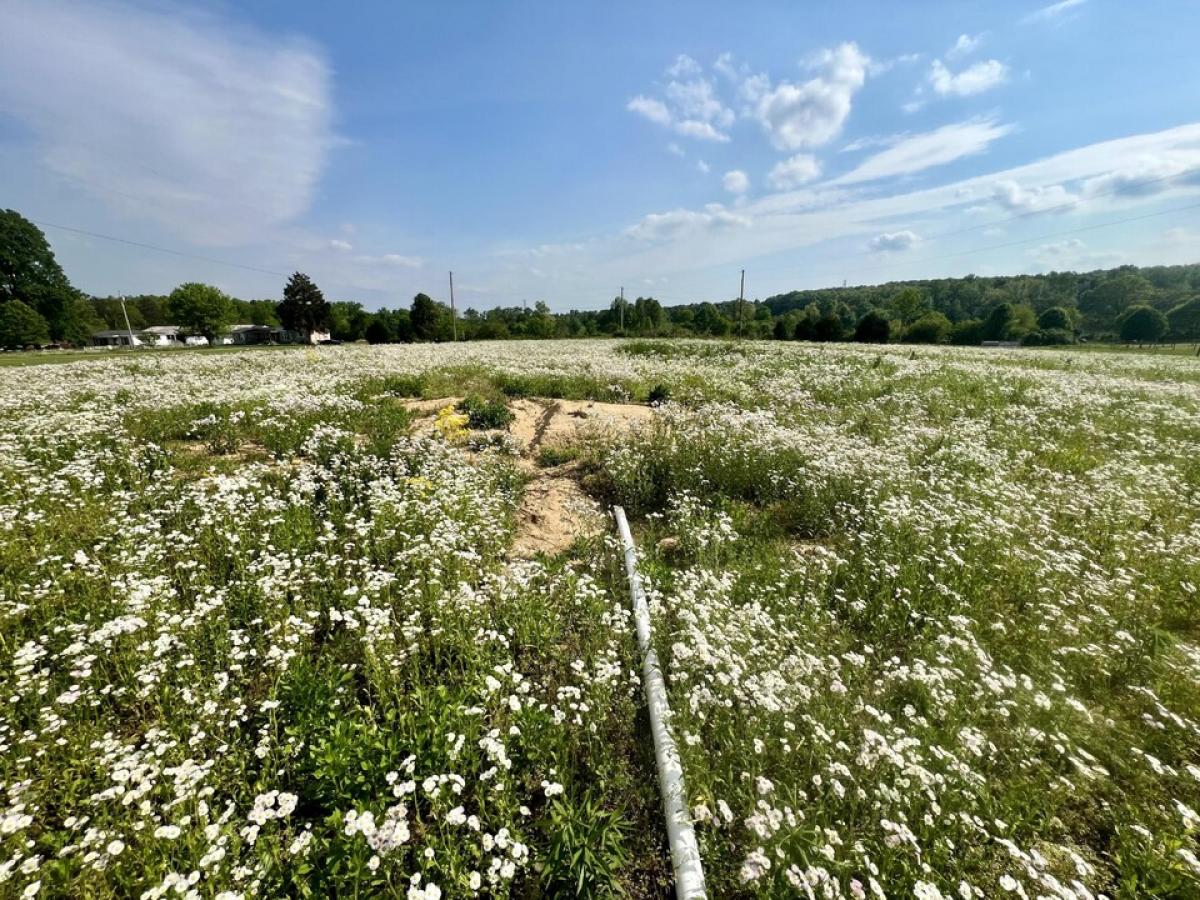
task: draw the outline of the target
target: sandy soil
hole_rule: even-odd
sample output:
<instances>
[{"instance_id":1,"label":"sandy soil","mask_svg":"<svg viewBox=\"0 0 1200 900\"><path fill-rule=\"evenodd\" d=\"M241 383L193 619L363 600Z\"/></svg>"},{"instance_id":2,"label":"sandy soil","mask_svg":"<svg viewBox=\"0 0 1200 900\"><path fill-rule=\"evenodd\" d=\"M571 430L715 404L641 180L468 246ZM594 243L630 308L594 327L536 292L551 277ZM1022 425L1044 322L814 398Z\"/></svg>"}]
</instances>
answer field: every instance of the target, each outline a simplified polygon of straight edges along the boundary
<instances>
[{"instance_id":1,"label":"sandy soil","mask_svg":"<svg viewBox=\"0 0 1200 900\"><path fill-rule=\"evenodd\" d=\"M541 446L568 446L584 437L624 431L650 420L654 414L653 409L643 405L529 398L509 401L509 408L515 417L507 430L520 447L520 464L530 477L518 515L518 526L510 554L516 558L526 558L541 553L554 555L567 549L579 538L601 533L607 526L607 518L600 505L581 489L577 476L577 466L571 463L547 469L537 467L536 458ZM437 411L460 400L454 397L405 402L417 414L416 428L432 428Z\"/></svg>"}]
</instances>

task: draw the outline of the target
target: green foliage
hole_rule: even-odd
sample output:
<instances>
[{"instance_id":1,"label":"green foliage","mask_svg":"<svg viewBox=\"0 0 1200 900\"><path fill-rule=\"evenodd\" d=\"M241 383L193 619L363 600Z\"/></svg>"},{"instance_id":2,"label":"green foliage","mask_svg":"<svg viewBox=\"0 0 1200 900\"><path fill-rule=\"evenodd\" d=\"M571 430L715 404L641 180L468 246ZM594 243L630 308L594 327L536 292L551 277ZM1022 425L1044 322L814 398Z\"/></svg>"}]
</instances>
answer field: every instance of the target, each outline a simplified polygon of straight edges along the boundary
<instances>
[{"instance_id":1,"label":"green foliage","mask_svg":"<svg viewBox=\"0 0 1200 900\"><path fill-rule=\"evenodd\" d=\"M194 282L181 285L174 290L169 298L170 311L180 325L206 337L210 342L232 323L234 308L230 298L217 288L209 285Z\"/></svg>"},{"instance_id":2,"label":"green foliage","mask_svg":"<svg viewBox=\"0 0 1200 900\"><path fill-rule=\"evenodd\" d=\"M984 328L984 321L977 319L969 319L954 324L950 336L950 342L957 345L978 345L983 340Z\"/></svg>"},{"instance_id":3,"label":"green foliage","mask_svg":"<svg viewBox=\"0 0 1200 900\"><path fill-rule=\"evenodd\" d=\"M887 317L877 310L873 309L864 315L856 325L854 337L855 341L863 343L877 343L886 344L890 340L891 324Z\"/></svg>"},{"instance_id":4,"label":"green foliage","mask_svg":"<svg viewBox=\"0 0 1200 900\"><path fill-rule=\"evenodd\" d=\"M1046 328L1031 332L1022 338L1022 344L1028 346L1057 346L1075 344L1075 338L1073 332L1060 328Z\"/></svg>"},{"instance_id":5,"label":"green foliage","mask_svg":"<svg viewBox=\"0 0 1200 900\"><path fill-rule=\"evenodd\" d=\"M468 427L475 430L496 429L504 429L514 420L515 416L501 400L485 398L479 395L469 395L457 404L457 409L468 416Z\"/></svg>"},{"instance_id":6,"label":"green foliage","mask_svg":"<svg viewBox=\"0 0 1200 900\"><path fill-rule=\"evenodd\" d=\"M537 464L543 468L552 468L562 465L580 458L581 452L579 448L573 445L556 444L543 444L538 447Z\"/></svg>"},{"instance_id":7,"label":"green foliage","mask_svg":"<svg viewBox=\"0 0 1200 900\"><path fill-rule=\"evenodd\" d=\"M1180 340L1200 340L1200 295L1171 309L1167 315L1171 337Z\"/></svg>"},{"instance_id":8,"label":"green foliage","mask_svg":"<svg viewBox=\"0 0 1200 900\"><path fill-rule=\"evenodd\" d=\"M816 322L813 328L813 339L820 342L841 341L844 335L844 326L841 318L830 312Z\"/></svg>"},{"instance_id":9,"label":"green foliage","mask_svg":"<svg viewBox=\"0 0 1200 900\"><path fill-rule=\"evenodd\" d=\"M409 314L414 338L419 341L432 341L442 339L443 322L448 320L448 310L441 304L437 303L424 293L419 293L413 299Z\"/></svg>"},{"instance_id":10,"label":"green foliage","mask_svg":"<svg viewBox=\"0 0 1200 900\"><path fill-rule=\"evenodd\" d=\"M661 383L657 383L651 387L647 397L647 402L652 405L662 404L670 399L671 394L670 387Z\"/></svg>"},{"instance_id":11,"label":"green foliage","mask_svg":"<svg viewBox=\"0 0 1200 900\"><path fill-rule=\"evenodd\" d=\"M37 306L37 297L47 294L70 293L71 287L41 230L14 210L0 210L0 300L19 299L31 306Z\"/></svg>"},{"instance_id":12,"label":"green foliage","mask_svg":"<svg viewBox=\"0 0 1200 900\"><path fill-rule=\"evenodd\" d=\"M1044 330L1056 329L1066 331L1073 330L1073 317L1071 312L1059 305L1045 310L1038 316L1037 324L1039 329Z\"/></svg>"},{"instance_id":13,"label":"green foliage","mask_svg":"<svg viewBox=\"0 0 1200 900\"><path fill-rule=\"evenodd\" d=\"M629 825L619 811L604 809L594 794L588 794L577 801L558 800L551 807L545 828L548 841L541 882L554 897L604 898L626 896L620 877L630 858L626 847Z\"/></svg>"},{"instance_id":14,"label":"green foliage","mask_svg":"<svg viewBox=\"0 0 1200 900\"><path fill-rule=\"evenodd\" d=\"M307 333L327 329L330 318L330 305L320 290L307 275L296 271L289 279L283 291L283 298L277 309L279 320L286 329L301 333Z\"/></svg>"},{"instance_id":15,"label":"green foliage","mask_svg":"<svg viewBox=\"0 0 1200 900\"><path fill-rule=\"evenodd\" d=\"M945 343L950 337L952 330L952 324L942 313L932 312L924 315L915 321L906 329L903 340L908 343L927 343L934 344Z\"/></svg>"},{"instance_id":16,"label":"green foliage","mask_svg":"<svg viewBox=\"0 0 1200 900\"><path fill-rule=\"evenodd\" d=\"M20 348L31 345L38 346L47 343L50 339L49 329L46 322L38 312L20 300L10 299L0 303L0 348Z\"/></svg>"},{"instance_id":17,"label":"green foliage","mask_svg":"<svg viewBox=\"0 0 1200 900\"><path fill-rule=\"evenodd\" d=\"M1169 328L1168 318L1158 310L1150 306L1138 305L1129 308L1121 317L1119 321L1121 339L1125 341L1148 342L1157 342L1166 334Z\"/></svg>"},{"instance_id":18,"label":"green foliage","mask_svg":"<svg viewBox=\"0 0 1200 900\"><path fill-rule=\"evenodd\" d=\"M911 323L923 316L928 308L924 294L919 289L910 286L903 289L892 299L889 305L893 315L905 324Z\"/></svg>"},{"instance_id":19,"label":"green foliage","mask_svg":"<svg viewBox=\"0 0 1200 900\"><path fill-rule=\"evenodd\" d=\"M37 313L45 324L49 340L62 341L77 345L90 344L90 335L102 325L90 306L70 284L57 261L42 231L14 210L2 210L0 214L0 303L17 299ZM20 330L28 331L29 320L25 317Z\"/></svg>"},{"instance_id":20,"label":"green foliage","mask_svg":"<svg viewBox=\"0 0 1200 900\"><path fill-rule=\"evenodd\" d=\"M395 340L395 335L388 322L384 319L377 316L372 319L365 329L364 336L368 343L373 344L380 344L389 343Z\"/></svg>"}]
</instances>

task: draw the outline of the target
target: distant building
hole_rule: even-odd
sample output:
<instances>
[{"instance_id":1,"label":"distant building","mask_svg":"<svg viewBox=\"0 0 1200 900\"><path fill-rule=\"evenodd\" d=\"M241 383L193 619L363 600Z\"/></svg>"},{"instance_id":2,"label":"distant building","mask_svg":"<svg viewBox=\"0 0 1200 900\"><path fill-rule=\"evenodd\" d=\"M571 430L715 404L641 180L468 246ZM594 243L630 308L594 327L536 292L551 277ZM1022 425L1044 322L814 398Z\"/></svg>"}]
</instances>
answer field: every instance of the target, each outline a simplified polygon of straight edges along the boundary
<instances>
[{"instance_id":1,"label":"distant building","mask_svg":"<svg viewBox=\"0 0 1200 900\"><path fill-rule=\"evenodd\" d=\"M105 330L96 332L92 336L92 345L103 347L122 347L145 346L150 342L144 337L143 332L124 330Z\"/></svg>"},{"instance_id":2,"label":"distant building","mask_svg":"<svg viewBox=\"0 0 1200 900\"><path fill-rule=\"evenodd\" d=\"M203 336L187 334L179 325L158 325L132 331L133 339L132 344L129 329L116 329L97 332L92 335L92 345L106 347L162 347L205 346L209 343Z\"/></svg>"},{"instance_id":3,"label":"distant building","mask_svg":"<svg viewBox=\"0 0 1200 900\"><path fill-rule=\"evenodd\" d=\"M286 343L291 343L291 333L277 326L240 324L231 328L224 343L247 345Z\"/></svg>"},{"instance_id":4,"label":"distant building","mask_svg":"<svg viewBox=\"0 0 1200 900\"><path fill-rule=\"evenodd\" d=\"M143 330L140 334L141 338L152 346L164 347L179 346L185 346L185 338L180 327L175 325L163 325L159 326L151 326Z\"/></svg>"}]
</instances>

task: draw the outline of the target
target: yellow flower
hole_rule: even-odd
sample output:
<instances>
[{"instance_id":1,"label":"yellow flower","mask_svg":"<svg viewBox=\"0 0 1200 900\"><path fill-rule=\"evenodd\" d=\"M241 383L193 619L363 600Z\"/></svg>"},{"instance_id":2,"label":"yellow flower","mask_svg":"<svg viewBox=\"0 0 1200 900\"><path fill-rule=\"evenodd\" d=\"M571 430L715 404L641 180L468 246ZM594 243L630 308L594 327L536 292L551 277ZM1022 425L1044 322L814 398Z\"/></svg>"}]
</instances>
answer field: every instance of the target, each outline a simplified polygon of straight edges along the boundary
<instances>
[{"instance_id":1,"label":"yellow flower","mask_svg":"<svg viewBox=\"0 0 1200 900\"><path fill-rule=\"evenodd\" d=\"M466 414L458 413L452 404L444 407L438 412L435 423L435 427L449 443L459 443L467 439L466 428L469 419Z\"/></svg>"}]
</instances>

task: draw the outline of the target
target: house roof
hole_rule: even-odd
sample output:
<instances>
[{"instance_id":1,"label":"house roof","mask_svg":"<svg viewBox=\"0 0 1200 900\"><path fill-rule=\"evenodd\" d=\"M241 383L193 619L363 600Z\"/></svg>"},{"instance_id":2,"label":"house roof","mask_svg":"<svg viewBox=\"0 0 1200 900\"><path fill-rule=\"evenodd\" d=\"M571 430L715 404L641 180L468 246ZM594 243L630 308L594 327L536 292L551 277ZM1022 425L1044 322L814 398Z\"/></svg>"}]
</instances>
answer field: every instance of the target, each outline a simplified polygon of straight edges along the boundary
<instances>
[{"instance_id":1,"label":"house roof","mask_svg":"<svg viewBox=\"0 0 1200 900\"><path fill-rule=\"evenodd\" d=\"M92 336L100 338L105 337L129 337L130 331L126 329L119 329L117 330L105 330L94 332ZM133 333L135 337L143 332L134 329Z\"/></svg>"},{"instance_id":2,"label":"house roof","mask_svg":"<svg viewBox=\"0 0 1200 900\"><path fill-rule=\"evenodd\" d=\"M176 335L180 333L181 327L177 325L158 325L145 328L143 332L147 333L161 335Z\"/></svg>"}]
</instances>

